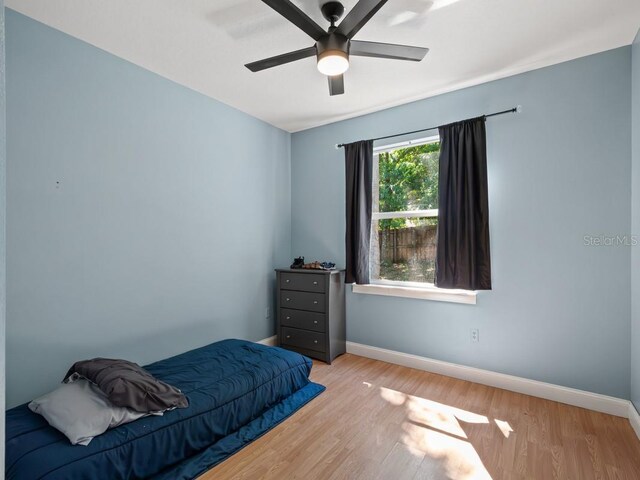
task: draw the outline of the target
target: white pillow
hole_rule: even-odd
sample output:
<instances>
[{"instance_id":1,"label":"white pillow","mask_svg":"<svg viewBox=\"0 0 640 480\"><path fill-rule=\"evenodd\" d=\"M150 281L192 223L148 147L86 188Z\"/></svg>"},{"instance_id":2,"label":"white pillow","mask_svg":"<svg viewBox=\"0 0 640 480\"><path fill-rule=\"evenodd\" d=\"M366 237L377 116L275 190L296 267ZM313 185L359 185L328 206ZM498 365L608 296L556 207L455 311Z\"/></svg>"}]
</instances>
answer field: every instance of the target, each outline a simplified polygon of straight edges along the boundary
<instances>
[{"instance_id":1,"label":"white pillow","mask_svg":"<svg viewBox=\"0 0 640 480\"><path fill-rule=\"evenodd\" d=\"M73 382L64 384L55 390L28 403L30 410L43 416L49 424L67 436L72 444L88 445L94 437L103 433L108 429L136 420L147 415L146 413L138 412L128 408L118 407L112 405L105 394L96 386L83 377Z\"/></svg>"}]
</instances>

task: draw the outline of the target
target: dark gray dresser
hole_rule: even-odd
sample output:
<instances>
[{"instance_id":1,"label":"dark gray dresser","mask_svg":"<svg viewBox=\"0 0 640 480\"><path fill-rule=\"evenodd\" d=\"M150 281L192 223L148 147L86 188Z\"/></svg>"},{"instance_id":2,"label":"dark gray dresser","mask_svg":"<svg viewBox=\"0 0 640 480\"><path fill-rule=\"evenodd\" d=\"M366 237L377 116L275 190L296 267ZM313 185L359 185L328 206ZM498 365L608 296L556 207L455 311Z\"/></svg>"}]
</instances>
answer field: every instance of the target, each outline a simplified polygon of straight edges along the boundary
<instances>
[{"instance_id":1,"label":"dark gray dresser","mask_svg":"<svg viewBox=\"0 0 640 480\"><path fill-rule=\"evenodd\" d=\"M330 271L295 269L277 269L277 308L279 346L328 363L346 351L345 300L344 271Z\"/></svg>"}]
</instances>

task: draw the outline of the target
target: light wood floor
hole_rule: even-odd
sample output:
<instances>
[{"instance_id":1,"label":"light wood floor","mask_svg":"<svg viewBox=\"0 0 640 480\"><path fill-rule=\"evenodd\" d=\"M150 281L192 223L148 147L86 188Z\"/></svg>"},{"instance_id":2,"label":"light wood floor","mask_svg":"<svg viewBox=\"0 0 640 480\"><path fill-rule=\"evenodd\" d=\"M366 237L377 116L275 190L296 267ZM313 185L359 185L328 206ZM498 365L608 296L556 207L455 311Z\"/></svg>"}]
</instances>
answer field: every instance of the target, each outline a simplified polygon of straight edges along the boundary
<instances>
[{"instance_id":1,"label":"light wood floor","mask_svg":"<svg viewBox=\"0 0 640 480\"><path fill-rule=\"evenodd\" d=\"M326 391L267 434L202 476L199 480L252 479L364 479L452 479L456 480L487 479L577 479L640 479L640 443L626 419L603 414L498 389L347 354L338 358L331 367L319 362L314 365L312 379L327 386Z\"/></svg>"}]
</instances>

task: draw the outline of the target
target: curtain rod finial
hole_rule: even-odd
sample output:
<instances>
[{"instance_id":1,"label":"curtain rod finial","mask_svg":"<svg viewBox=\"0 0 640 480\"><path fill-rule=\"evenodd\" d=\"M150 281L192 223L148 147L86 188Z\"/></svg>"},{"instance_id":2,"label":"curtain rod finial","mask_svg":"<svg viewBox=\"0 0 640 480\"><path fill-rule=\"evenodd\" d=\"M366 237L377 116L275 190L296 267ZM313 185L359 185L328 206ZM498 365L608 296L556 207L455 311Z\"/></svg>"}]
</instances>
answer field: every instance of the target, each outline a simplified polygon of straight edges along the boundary
<instances>
[{"instance_id":1,"label":"curtain rod finial","mask_svg":"<svg viewBox=\"0 0 640 480\"><path fill-rule=\"evenodd\" d=\"M517 105L517 107L515 109L516 113L522 113L523 109L522 105Z\"/></svg>"},{"instance_id":2,"label":"curtain rod finial","mask_svg":"<svg viewBox=\"0 0 640 480\"><path fill-rule=\"evenodd\" d=\"M335 144L335 149L338 150L339 150L342 145L340 144Z\"/></svg>"}]
</instances>

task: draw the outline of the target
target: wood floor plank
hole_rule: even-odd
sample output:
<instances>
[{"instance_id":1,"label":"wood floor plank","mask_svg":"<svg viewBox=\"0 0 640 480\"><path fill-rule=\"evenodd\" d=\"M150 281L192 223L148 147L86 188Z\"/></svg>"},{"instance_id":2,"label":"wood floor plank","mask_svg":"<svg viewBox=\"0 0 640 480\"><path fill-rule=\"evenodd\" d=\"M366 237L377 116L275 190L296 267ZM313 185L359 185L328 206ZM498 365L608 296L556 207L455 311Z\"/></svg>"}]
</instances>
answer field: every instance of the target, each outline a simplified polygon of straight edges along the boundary
<instances>
[{"instance_id":1,"label":"wood floor plank","mask_svg":"<svg viewBox=\"0 0 640 480\"><path fill-rule=\"evenodd\" d=\"M274 479L331 480L377 479L444 480L492 479L497 480L539 480L640 479L640 443L627 420L554 402L347 354L337 358L332 365L315 362L311 379L328 387L325 392L268 433L202 476L200 480Z\"/></svg>"}]
</instances>

